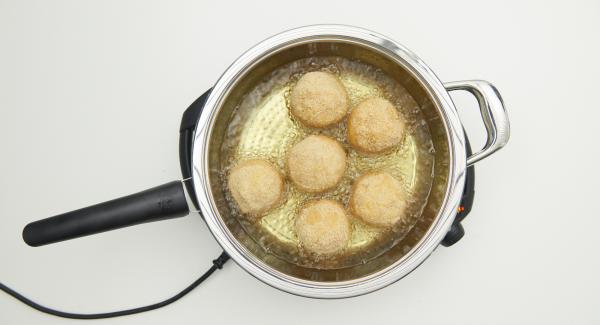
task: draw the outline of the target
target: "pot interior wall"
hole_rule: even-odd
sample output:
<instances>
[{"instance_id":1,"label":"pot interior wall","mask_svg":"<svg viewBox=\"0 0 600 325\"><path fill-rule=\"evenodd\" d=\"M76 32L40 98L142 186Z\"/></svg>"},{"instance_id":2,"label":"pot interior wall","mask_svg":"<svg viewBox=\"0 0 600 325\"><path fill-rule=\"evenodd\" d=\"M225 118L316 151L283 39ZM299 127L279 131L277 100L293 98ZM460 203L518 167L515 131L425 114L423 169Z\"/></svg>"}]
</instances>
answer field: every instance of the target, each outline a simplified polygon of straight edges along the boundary
<instances>
[{"instance_id":1,"label":"pot interior wall","mask_svg":"<svg viewBox=\"0 0 600 325\"><path fill-rule=\"evenodd\" d=\"M436 218L446 194L448 175L450 166L448 136L439 108L434 104L427 91L408 69L404 67L402 62L397 61L391 56L378 49L359 44L350 39L328 37L327 39L313 39L286 45L257 62L244 73L230 89L221 103L213 131L210 136L209 151L210 181L213 194L221 217L234 237L250 252L268 266L291 277L312 281L325 282L354 280L383 269L395 263L401 259L425 237ZM218 167L220 163L220 148L229 122L236 107L246 93L278 66L309 56L341 56L366 63L381 69L405 87L421 108L429 126L435 150L435 161L433 187L421 218L404 239L384 254L364 264L348 268L331 270L320 270L301 267L287 262L267 253L246 234L237 221L231 215L219 182Z\"/></svg>"}]
</instances>

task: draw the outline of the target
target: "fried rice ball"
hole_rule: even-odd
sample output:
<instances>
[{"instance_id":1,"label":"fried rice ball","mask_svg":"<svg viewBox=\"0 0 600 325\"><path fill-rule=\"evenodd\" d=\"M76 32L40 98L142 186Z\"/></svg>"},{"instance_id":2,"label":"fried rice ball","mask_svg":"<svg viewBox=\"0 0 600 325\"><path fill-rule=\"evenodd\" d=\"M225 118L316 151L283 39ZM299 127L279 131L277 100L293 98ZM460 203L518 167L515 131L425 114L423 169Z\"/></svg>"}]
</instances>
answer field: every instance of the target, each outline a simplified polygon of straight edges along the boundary
<instances>
[{"instance_id":1,"label":"fried rice ball","mask_svg":"<svg viewBox=\"0 0 600 325\"><path fill-rule=\"evenodd\" d=\"M239 208L242 213L257 216L275 207L281 200L284 189L284 182L282 177L277 168L267 161L258 159L254 159L241 162L232 169L229 175L228 181L228 185L232 195Z\"/></svg>"},{"instance_id":2,"label":"fried rice ball","mask_svg":"<svg viewBox=\"0 0 600 325\"><path fill-rule=\"evenodd\" d=\"M297 187L306 192L315 193L322 192L334 188L339 182L344 174L346 167L346 153L340 144L335 140L325 136L319 135L311 135L298 143L291 148L288 154L287 161L289 176L292 181Z\"/></svg>"},{"instance_id":3,"label":"fried rice ball","mask_svg":"<svg viewBox=\"0 0 600 325\"><path fill-rule=\"evenodd\" d=\"M305 125L318 128L326 127L341 121L345 116L348 110L349 102L348 96L346 90L336 76L330 73L316 71L318 72L309 72L302 76L292 90L290 98L291 113Z\"/></svg>"},{"instance_id":4,"label":"fried rice ball","mask_svg":"<svg viewBox=\"0 0 600 325\"><path fill-rule=\"evenodd\" d=\"M377 172L361 175L355 182L353 186L350 201L350 207L353 214L367 223L376 226L384 227L393 225L404 217L407 204L407 194L400 181L399 181L389 174L384 172Z\"/></svg>"},{"instance_id":5,"label":"fried rice ball","mask_svg":"<svg viewBox=\"0 0 600 325\"><path fill-rule=\"evenodd\" d=\"M295 224L297 235L302 246L307 250L315 254L322 255L331 255L341 251L346 247L351 235L351 230L350 223L344 209L340 203L332 200L317 200L309 203L302 209L297 218Z\"/></svg>"},{"instance_id":6,"label":"fried rice ball","mask_svg":"<svg viewBox=\"0 0 600 325\"><path fill-rule=\"evenodd\" d=\"M350 114L348 121L348 139L351 145L359 151L367 153L379 153L387 150L399 144L405 130L405 125L397 110L391 102L381 98L371 98L362 102L355 107Z\"/></svg>"}]
</instances>

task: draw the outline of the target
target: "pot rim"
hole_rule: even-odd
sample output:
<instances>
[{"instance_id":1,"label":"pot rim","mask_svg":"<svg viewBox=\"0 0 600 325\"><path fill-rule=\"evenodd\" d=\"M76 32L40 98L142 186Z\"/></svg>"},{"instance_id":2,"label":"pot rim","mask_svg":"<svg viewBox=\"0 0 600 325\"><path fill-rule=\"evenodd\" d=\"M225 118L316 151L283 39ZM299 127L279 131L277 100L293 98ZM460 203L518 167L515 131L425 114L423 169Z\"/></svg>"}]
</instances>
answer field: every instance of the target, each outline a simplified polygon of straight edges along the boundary
<instances>
[{"instance_id":1,"label":"pot rim","mask_svg":"<svg viewBox=\"0 0 600 325\"><path fill-rule=\"evenodd\" d=\"M428 66L412 52L394 41L380 34L361 28L344 25L312 25L286 31L262 41L244 53L230 65L214 86L206 102L195 131L192 151L193 183L200 209L211 232L217 241L236 263L253 276L271 286L296 295L315 298L342 298L356 296L372 292L394 283L408 274L422 263L440 243L449 229L454 219L464 186L466 167L466 151L464 134L457 111L447 91L442 83ZM208 151L209 141L219 108L238 78L246 71L269 55L288 47L318 40L337 40L359 44L380 52L404 67L418 80L431 98L443 119L443 123L448 137L450 165L445 197L435 220L424 237L405 255L384 269L357 279L335 282L320 282L301 279L284 274L261 261L236 240L223 221L215 203L209 180Z\"/></svg>"}]
</instances>

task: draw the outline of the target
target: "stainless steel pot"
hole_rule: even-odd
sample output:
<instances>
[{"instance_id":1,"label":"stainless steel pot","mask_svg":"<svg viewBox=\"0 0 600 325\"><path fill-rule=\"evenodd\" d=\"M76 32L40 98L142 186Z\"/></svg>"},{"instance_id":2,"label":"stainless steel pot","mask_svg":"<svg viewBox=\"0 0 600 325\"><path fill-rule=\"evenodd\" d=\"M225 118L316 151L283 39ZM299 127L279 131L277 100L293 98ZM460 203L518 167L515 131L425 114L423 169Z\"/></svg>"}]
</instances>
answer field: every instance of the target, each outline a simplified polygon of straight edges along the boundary
<instances>
[{"instance_id":1,"label":"stainless steel pot","mask_svg":"<svg viewBox=\"0 0 600 325\"><path fill-rule=\"evenodd\" d=\"M230 66L216 84L207 100L196 130L192 156L194 185L202 212L209 227L218 242L237 263L253 276L276 288L298 295L320 298L339 298L360 295L382 288L402 278L422 263L441 242L451 225L461 198L466 167L488 156L505 145L509 137L509 122L499 93L490 83L483 81L466 81L443 84L427 66L415 54L389 38L373 32L355 27L334 25L316 25L290 30L267 39L247 51ZM435 190L426 209L425 218L431 222L427 230L408 252L392 250L383 256L364 265L346 270L325 271L303 269L269 257L256 246L241 229L227 225L227 209L219 189L217 177L213 168L219 160L218 151L223 134L225 123L242 94L259 79L276 66L310 55L341 55L361 60L382 69L402 83L419 103L429 122L437 153L436 164ZM453 90L466 90L474 94L479 102L488 137L485 148L467 158L463 128L456 109L448 93Z\"/></svg>"},{"instance_id":2,"label":"stainless steel pot","mask_svg":"<svg viewBox=\"0 0 600 325\"><path fill-rule=\"evenodd\" d=\"M243 54L225 71L206 99L191 142L191 173L192 195L213 235L226 252L245 270L258 279L274 287L293 294L318 298L342 298L365 294L384 287L402 278L423 262L441 242L453 223L462 196L467 167L490 155L505 145L509 138L509 122L502 100L496 88L486 81L462 81L443 84L427 66L415 54L389 38L361 28L337 25L316 25L291 30L266 39ZM259 81L276 67L307 56L334 55L359 60L381 69L407 89L419 105L428 123L435 149L435 161L433 187L421 219L406 237L384 254L361 265L343 269L323 270L304 268L274 257L257 245L232 218L219 183L220 148L229 122L242 97ZM31 245L36 246L135 224L188 214L181 182L173 182L138 194L32 223L24 229L24 239ZM463 127L448 91L465 90L477 97L488 138L483 149L467 157Z\"/></svg>"}]
</instances>

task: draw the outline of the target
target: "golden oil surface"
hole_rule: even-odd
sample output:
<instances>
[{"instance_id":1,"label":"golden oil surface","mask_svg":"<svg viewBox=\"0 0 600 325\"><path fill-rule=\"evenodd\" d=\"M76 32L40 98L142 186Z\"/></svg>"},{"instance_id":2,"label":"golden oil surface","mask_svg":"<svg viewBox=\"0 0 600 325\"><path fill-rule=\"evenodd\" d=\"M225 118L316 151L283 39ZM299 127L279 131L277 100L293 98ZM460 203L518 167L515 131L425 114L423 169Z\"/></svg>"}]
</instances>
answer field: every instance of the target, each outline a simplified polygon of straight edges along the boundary
<instances>
[{"instance_id":1,"label":"golden oil surface","mask_svg":"<svg viewBox=\"0 0 600 325\"><path fill-rule=\"evenodd\" d=\"M433 175L434 153L428 127L422 116L417 103L401 85L382 71L361 62L339 57L313 57L293 62L278 68L246 95L233 114L221 150L221 184L231 210L246 232L267 251L290 262L307 267L326 269L347 267L365 262L380 255L403 238L417 221L427 200L431 187ZM280 169L282 175L286 176L286 156L289 149L295 144L311 134L321 134L329 136L340 142L347 152L348 162L346 171L340 184L334 189L326 193L312 194L300 191L286 178L286 190L281 204L258 219L247 217L240 213L227 187L228 170L241 161L256 158L267 159ZM336 74L347 90L352 108L363 100L373 97L382 97L392 101L406 122L407 129L400 145L390 152L378 155L365 155L354 150L349 144L346 137L346 119L334 126L326 129L313 129L304 126L290 115L288 100L289 94L295 83L303 74L310 71L326 71ZM406 217L394 227L380 228L368 225L351 215L348 205L353 180L365 173L373 171L385 171L400 180L408 193ZM303 250L298 241L294 228L296 216L307 201L322 198L333 199L343 204L351 220L352 234L346 250L337 256L315 256Z\"/></svg>"}]
</instances>

